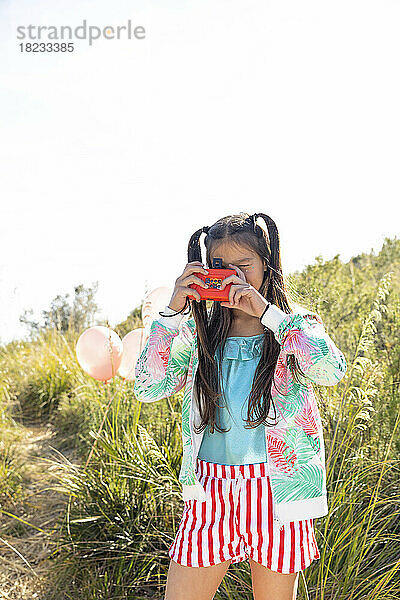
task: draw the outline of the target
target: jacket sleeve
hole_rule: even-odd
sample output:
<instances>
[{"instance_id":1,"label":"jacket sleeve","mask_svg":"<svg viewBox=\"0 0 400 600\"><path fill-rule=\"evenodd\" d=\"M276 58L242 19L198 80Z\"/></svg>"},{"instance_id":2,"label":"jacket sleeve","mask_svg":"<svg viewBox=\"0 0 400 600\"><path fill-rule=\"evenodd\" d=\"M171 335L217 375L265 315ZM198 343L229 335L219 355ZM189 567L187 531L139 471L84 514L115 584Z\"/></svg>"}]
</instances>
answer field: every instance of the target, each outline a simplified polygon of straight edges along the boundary
<instances>
[{"instance_id":1,"label":"jacket sleeve","mask_svg":"<svg viewBox=\"0 0 400 600\"><path fill-rule=\"evenodd\" d=\"M177 327L180 316L168 319L164 316L152 322L148 339L136 363L134 389L135 397L142 402L153 402L170 396L182 389L185 385L190 361L192 332L186 321L180 329Z\"/></svg>"},{"instance_id":2,"label":"jacket sleeve","mask_svg":"<svg viewBox=\"0 0 400 600\"><path fill-rule=\"evenodd\" d=\"M344 377L347 367L345 357L326 332L322 319L318 313L308 312L304 310L292 313L285 313L275 305L271 305L264 314L261 323L273 330L275 339L280 343L286 355L291 354L295 356L300 367L307 377L313 382L320 385L331 386L335 385Z\"/></svg>"}]
</instances>

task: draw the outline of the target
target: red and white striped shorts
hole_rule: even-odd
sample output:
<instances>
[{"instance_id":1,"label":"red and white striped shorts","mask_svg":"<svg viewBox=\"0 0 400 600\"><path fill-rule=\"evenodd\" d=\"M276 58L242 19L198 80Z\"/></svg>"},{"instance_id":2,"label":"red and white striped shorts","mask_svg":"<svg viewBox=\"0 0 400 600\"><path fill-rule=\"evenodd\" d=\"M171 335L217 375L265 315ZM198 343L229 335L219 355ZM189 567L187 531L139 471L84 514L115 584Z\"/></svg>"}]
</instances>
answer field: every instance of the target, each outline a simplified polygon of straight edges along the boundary
<instances>
[{"instance_id":1,"label":"red and white striped shorts","mask_svg":"<svg viewBox=\"0 0 400 600\"><path fill-rule=\"evenodd\" d=\"M207 501L190 500L185 502L182 518L175 538L168 551L170 558L182 565L195 567L210 566L232 559L232 564L245 560L249 557L273 571L281 573L293 573L304 569L320 556L314 533L313 519L294 521L282 526L275 519L270 482L267 463L259 463L243 465L222 465L197 458L197 476L206 493Z\"/></svg>"}]
</instances>

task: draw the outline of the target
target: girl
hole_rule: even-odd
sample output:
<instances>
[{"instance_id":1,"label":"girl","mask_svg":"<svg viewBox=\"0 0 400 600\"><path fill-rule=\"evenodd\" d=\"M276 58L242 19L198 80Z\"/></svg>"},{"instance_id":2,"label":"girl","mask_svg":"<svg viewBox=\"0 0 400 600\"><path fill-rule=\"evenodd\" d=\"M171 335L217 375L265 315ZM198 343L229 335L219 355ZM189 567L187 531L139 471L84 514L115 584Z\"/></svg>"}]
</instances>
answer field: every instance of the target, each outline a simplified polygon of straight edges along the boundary
<instances>
[{"instance_id":1,"label":"girl","mask_svg":"<svg viewBox=\"0 0 400 600\"><path fill-rule=\"evenodd\" d=\"M299 573L320 556L314 533L313 519L328 514L323 429L312 384L335 385L345 374L347 361L326 332L320 316L299 306L292 310L285 289L281 265L278 230L269 215L242 213L220 219L214 225L197 230L189 240L187 265L176 281L171 299L160 319L153 321L147 342L136 365L135 394L139 401L150 402L170 396L183 388L182 415L183 457L179 477L183 490L184 510L176 536L168 551L170 558L165 600L207 600L212 599L230 564L249 559L255 600L291 600L296 598ZM195 273L208 273L201 261L200 236L204 231L207 263L211 266L213 258L222 258L224 268L234 269L237 273L222 280L222 288L231 283L228 302L213 302L210 311L191 284L206 285ZM181 324L189 296L196 297L191 302L192 317ZM268 233L255 222L261 216L267 225Z\"/></svg>"}]
</instances>

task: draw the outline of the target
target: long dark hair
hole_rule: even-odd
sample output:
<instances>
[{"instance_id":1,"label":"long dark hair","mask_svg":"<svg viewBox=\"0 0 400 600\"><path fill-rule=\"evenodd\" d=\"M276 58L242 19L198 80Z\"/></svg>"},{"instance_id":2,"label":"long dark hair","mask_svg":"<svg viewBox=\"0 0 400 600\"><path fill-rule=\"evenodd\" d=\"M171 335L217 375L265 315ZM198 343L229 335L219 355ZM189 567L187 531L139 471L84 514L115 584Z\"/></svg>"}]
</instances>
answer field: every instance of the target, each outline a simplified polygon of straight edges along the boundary
<instances>
[{"instance_id":1,"label":"long dark hair","mask_svg":"<svg viewBox=\"0 0 400 600\"><path fill-rule=\"evenodd\" d=\"M210 227L201 228L191 236L188 246L188 262L202 261L200 241L201 235L205 229L207 233L204 239L207 265L211 268L211 253L217 242L225 241L239 244L247 247L257 253L267 266L259 293L286 313L292 312L287 291L284 283L281 264L279 235L274 220L262 212L251 216L243 212L237 215L230 215L220 219ZM194 428L198 434L209 424L211 434L215 426L220 433L227 431L216 423L216 409L220 406L219 401L223 395L220 389L220 372L214 359L215 353L219 345L222 354L233 318L231 310L221 306L219 302L212 302L211 310L207 311L206 300L198 302L193 301L191 307L197 330L198 367L194 383L199 401L200 425ZM276 409L271 393L272 383L275 387L274 373L281 346L276 340L272 331L266 328L261 358L255 373L248 403L247 428L254 428L261 424L269 425L267 421L271 403L276 414ZM288 360L294 373L299 372L304 375L293 355L288 355ZM257 217L262 217L266 224L268 233L256 223Z\"/></svg>"}]
</instances>

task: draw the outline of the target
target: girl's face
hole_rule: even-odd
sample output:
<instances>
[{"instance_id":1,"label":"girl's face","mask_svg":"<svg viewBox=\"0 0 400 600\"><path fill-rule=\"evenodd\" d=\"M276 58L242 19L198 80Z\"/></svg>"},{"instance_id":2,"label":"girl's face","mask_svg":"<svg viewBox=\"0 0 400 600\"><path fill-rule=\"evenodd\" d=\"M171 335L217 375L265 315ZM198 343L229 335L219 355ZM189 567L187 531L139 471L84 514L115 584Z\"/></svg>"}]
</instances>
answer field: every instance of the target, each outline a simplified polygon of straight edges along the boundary
<instances>
[{"instance_id":1,"label":"girl's face","mask_svg":"<svg viewBox=\"0 0 400 600\"><path fill-rule=\"evenodd\" d=\"M222 258L222 264L223 268L229 268L238 267L243 273L247 282L251 285L258 291L261 287L266 269L267 269L265 261L256 253L252 250L246 247L237 245L229 244L225 242L221 242L218 246L214 247L210 253L211 267L213 258Z\"/></svg>"}]
</instances>

